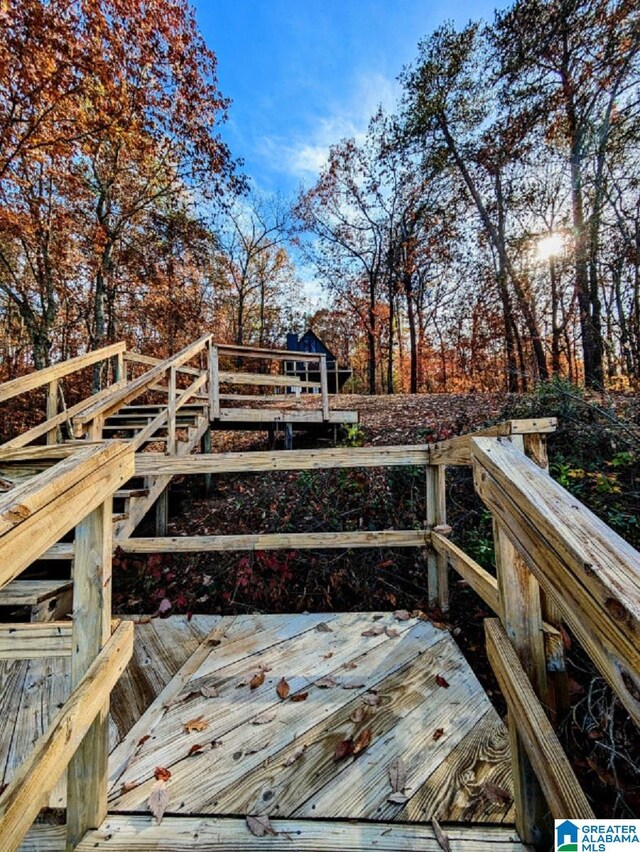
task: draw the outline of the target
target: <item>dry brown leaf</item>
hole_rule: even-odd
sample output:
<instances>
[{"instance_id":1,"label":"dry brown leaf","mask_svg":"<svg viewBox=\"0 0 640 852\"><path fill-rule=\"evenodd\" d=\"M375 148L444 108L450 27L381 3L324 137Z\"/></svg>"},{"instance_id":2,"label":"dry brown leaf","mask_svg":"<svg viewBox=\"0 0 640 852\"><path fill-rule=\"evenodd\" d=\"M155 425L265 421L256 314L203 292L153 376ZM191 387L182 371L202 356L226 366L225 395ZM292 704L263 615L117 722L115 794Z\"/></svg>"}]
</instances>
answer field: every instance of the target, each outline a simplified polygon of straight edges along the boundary
<instances>
[{"instance_id":1,"label":"dry brown leaf","mask_svg":"<svg viewBox=\"0 0 640 852\"><path fill-rule=\"evenodd\" d=\"M201 753L206 748L201 744L193 744L190 749L187 756L193 756L193 755Z\"/></svg>"},{"instance_id":2,"label":"dry brown leaf","mask_svg":"<svg viewBox=\"0 0 640 852\"><path fill-rule=\"evenodd\" d=\"M396 628L387 626L385 630L386 635L390 638L396 638L400 636L400 631Z\"/></svg>"},{"instance_id":3,"label":"dry brown leaf","mask_svg":"<svg viewBox=\"0 0 640 852\"><path fill-rule=\"evenodd\" d=\"M199 716L199 717L189 720L183 724L184 731L187 733L190 733L195 731L200 732L208 728L209 724L204 718L203 716Z\"/></svg>"},{"instance_id":4,"label":"dry brown leaf","mask_svg":"<svg viewBox=\"0 0 640 852\"><path fill-rule=\"evenodd\" d=\"M353 754L357 755L367 749L371 743L372 739L372 730L368 728L362 731L357 738L354 744L353 750Z\"/></svg>"},{"instance_id":5,"label":"dry brown leaf","mask_svg":"<svg viewBox=\"0 0 640 852\"><path fill-rule=\"evenodd\" d=\"M255 816L251 815L246 815L246 822L249 829L252 834L257 837L262 837L268 834L274 836L278 833L273 829L268 815L259 815Z\"/></svg>"},{"instance_id":6,"label":"dry brown leaf","mask_svg":"<svg viewBox=\"0 0 640 852\"><path fill-rule=\"evenodd\" d=\"M326 654L325 654L321 657L324 659L329 659L333 656L334 652L331 651Z\"/></svg>"},{"instance_id":7,"label":"dry brown leaf","mask_svg":"<svg viewBox=\"0 0 640 852\"><path fill-rule=\"evenodd\" d=\"M437 674L435 678L437 685L443 688L449 688L450 684L449 683L442 675L438 674Z\"/></svg>"},{"instance_id":8,"label":"dry brown leaf","mask_svg":"<svg viewBox=\"0 0 640 852\"><path fill-rule=\"evenodd\" d=\"M147 734L140 738L140 739L137 744L138 747L143 746L146 741L150 739L151 735Z\"/></svg>"},{"instance_id":9,"label":"dry brown leaf","mask_svg":"<svg viewBox=\"0 0 640 852\"><path fill-rule=\"evenodd\" d=\"M343 665L343 668L350 670L356 669L358 667L356 663L352 661L348 662Z\"/></svg>"},{"instance_id":10,"label":"dry brown leaf","mask_svg":"<svg viewBox=\"0 0 640 852\"><path fill-rule=\"evenodd\" d=\"M200 692L203 697L208 698L215 698L219 697L219 693L216 687L210 686L204 685L206 686L201 687Z\"/></svg>"},{"instance_id":11,"label":"dry brown leaf","mask_svg":"<svg viewBox=\"0 0 640 852\"><path fill-rule=\"evenodd\" d=\"M162 821L164 813L169 803L169 794L164 780L158 780L153 786L150 793L148 801L149 809L156 819L157 824L160 825Z\"/></svg>"},{"instance_id":12,"label":"dry brown leaf","mask_svg":"<svg viewBox=\"0 0 640 852\"><path fill-rule=\"evenodd\" d=\"M353 755L354 751L354 743L352 738L347 739L339 742L334 752L334 761L338 761Z\"/></svg>"},{"instance_id":13,"label":"dry brown leaf","mask_svg":"<svg viewBox=\"0 0 640 852\"><path fill-rule=\"evenodd\" d=\"M306 700L309 694L308 691L304 691L306 692L296 694L291 696L290 699L293 702L302 702Z\"/></svg>"},{"instance_id":14,"label":"dry brown leaf","mask_svg":"<svg viewBox=\"0 0 640 852\"><path fill-rule=\"evenodd\" d=\"M253 719L253 725L260 725L267 724L271 722L275 719L276 715L275 711L266 711L259 716Z\"/></svg>"},{"instance_id":15,"label":"dry brown leaf","mask_svg":"<svg viewBox=\"0 0 640 852\"><path fill-rule=\"evenodd\" d=\"M385 632L385 625L377 623L373 625L369 628L362 632L361 635L367 637L379 636Z\"/></svg>"},{"instance_id":16,"label":"dry brown leaf","mask_svg":"<svg viewBox=\"0 0 640 852\"><path fill-rule=\"evenodd\" d=\"M165 702L163 706L168 709L186 701L193 697L197 696L201 693L195 691L189 690L181 693L176 697Z\"/></svg>"},{"instance_id":17,"label":"dry brown leaf","mask_svg":"<svg viewBox=\"0 0 640 852\"><path fill-rule=\"evenodd\" d=\"M436 840L441 848L445 852L452 852L452 848L448 837L442 829L437 819L433 816L432 821L432 826Z\"/></svg>"},{"instance_id":18,"label":"dry brown leaf","mask_svg":"<svg viewBox=\"0 0 640 852\"><path fill-rule=\"evenodd\" d=\"M443 728L439 728L434 731L434 732L432 737L434 741L438 741L443 735L444 734L444 730Z\"/></svg>"},{"instance_id":19,"label":"dry brown leaf","mask_svg":"<svg viewBox=\"0 0 640 852\"><path fill-rule=\"evenodd\" d=\"M254 675L251 680L249 684L250 688L253 690L259 687L264 683L265 679L265 672L261 670Z\"/></svg>"},{"instance_id":20,"label":"dry brown leaf","mask_svg":"<svg viewBox=\"0 0 640 852\"><path fill-rule=\"evenodd\" d=\"M330 633L334 632L325 622L321 622L315 628L317 632L326 633Z\"/></svg>"},{"instance_id":21,"label":"dry brown leaf","mask_svg":"<svg viewBox=\"0 0 640 852\"><path fill-rule=\"evenodd\" d=\"M290 687L285 678L283 677L278 683L276 687L276 691L279 697L283 700L287 698L290 691Z\"/></svg>"},{"instance_id":22,"label":"dry brown leaf","mask_svg":"<svg viewBox=\"0 0 640 852\"><path fill-rule=\"evenodd\" d=\"M410 619L411 615L407 610L397 610L392 614L397 620L402 621L406 621Z\"/></svg>"},{"instance_id":23,"label":"dry brown leaf","mask_svg":"<svg viewBox=\"0 0 640 852\"><path fill-rule=\"evenodd\" d=\"M164 767L156 767L154 771L154 776L156 780L168 781L171 777L172 774L170 770Z\"/></svg>"},{"instance_id":24,"label":"dry brown leaf","mask_svg":"<svg viewBox=\"0 0 640 852\"><path fill-rule=\"evenodd\" d=\"M335 679L329 676L318 679L315 683L315 686L319 688L333 688L338 686L339 684Z\"/></svg>"},{"instance_id":25,"label":"dry brown leaf","mask_svg":"<svg viewBox=\"0 0 640 852\"><path fill-rule=\"evenodd\" d=\"M404 805L408 800L408 796L400 792L394 792L388 796L387 800L391 803L398 805Z\"/></svg>"},{"instance_id":26,"label":"dry brown leaf","mask_svg":"<svg viewBox=\"0 0 640 852\"><path fill-rule=\"evenodd\" d=\"M361 679L355 678L351 680L345 680L342 684L342 689L356 689L364 687L366 683Z\"/></svg>"},{"instance_id":27,"label":"dry brown leaf","mask_svg":"<svg viewBox=\"0 0 640 852\"><path fill-rule=\"evenodd\" d=\"M123 795L138 787L140 783L139 781L130 781L128 782L124 782L121 787L121 794Z\"/></svg>"},{"instance_id":28,"label":"dry brown leaf","mask_svg":"<svg viewBox=\"0 0 640 852\"><path fill-rule=\"evenodd\" d=\"M244 749L244 755L251 755L259 752L263 750L269 746L270 741L264 741L266 742L253 746L249 746Z\"/></svg>"},{"instance_id":29,"label":"dry brown leaf","mask_svg":"<svg viewBox=\"0 0 640 852\"><path fill-rule=\"evenodd\" d=\"M362 697L362 702L369 706L377 706L380 704L381 700L380 696L374 693L367 692Z\"/></svg>"},{"instance_id":30,"label":"dry brown leaf","mask_svg":"<svg viewBox=\"0 0 640 852\"><path fill-rule=\"evenodd\" d=\"M348 718L355 723L359 723L365 718L366 714L366 708L362 706L357 706Z\"/></svg>"},{"instance_id":31,"label":"dry brown leaf","mask_svg":"<svg viewBox=\"0 0 640 852\"><path fill-rule=\"evenodd\" d=\"M303 755L306 750L307 746L303 745L296 748L283 762L282 766L290 766L295 762Z\"/></svg>"},{"instance_id":32,"label":"dry brown leaf","mask_svg":"<svg viewBox=\"0 0 640 852\"><path fill-rule=\"evenodd\" d=\"M399 756L391 762L388 769L389 777L393 793L402 793L406 785L407 776L406 769L406 765L402 757Z\"/></svg>"},{"instance_id":33,"label":"dry brown leaf","mask_svg":"<svg viewBox=\"0 0 640 852\"><path fill-rule=\"evenodd\" d=\"M510 804L512 800L510 793L495 783L487 780L484 783L482 787L482 792L488 800L498 804Z\"/></svg>"}]
</instances>

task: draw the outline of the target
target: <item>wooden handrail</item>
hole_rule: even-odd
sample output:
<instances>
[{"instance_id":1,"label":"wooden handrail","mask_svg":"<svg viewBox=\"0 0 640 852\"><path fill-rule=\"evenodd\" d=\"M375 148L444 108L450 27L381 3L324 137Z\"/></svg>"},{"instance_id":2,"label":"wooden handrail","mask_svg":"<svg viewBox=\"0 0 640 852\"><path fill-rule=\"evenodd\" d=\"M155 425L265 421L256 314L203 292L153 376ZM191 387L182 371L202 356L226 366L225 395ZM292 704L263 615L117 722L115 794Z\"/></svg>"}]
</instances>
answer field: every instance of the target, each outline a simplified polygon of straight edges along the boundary
<instances>
[{"instance_id":1,"label":"wooden handrail","mask_svg":"<svg viewBox=\"0 0 640 852\"><path fill-rule=\"evenodd\" d=\"M37 388L98 362L118 355L125 352L127 345L123 342L119 342L109 346L83 354L43 369L35 371L24 376L11 380L0 385L0 403L16 396Z\"/></svg>"},{"instance_id":2,"label":"wooden handrail","mask_svg":"<svg viewBox=\"0 0 640 852\"><path fill-rule=\"evenodd\" d=\"M134 628L133 622L122 622L116 629L69 698L53 719L48 729L38 740L34 748L0 797L0 836L2 840L2 849L8 852L18 849L47 796L55 786L108 698L113 687L132 657Z\"/></svg>"},{"instance_id":3,"label":"wooden handrail","mask_svg":"<svg viewBox=\"0 0 640 852\"><path fill-rule=\"evenodd\" d=\"M614 690L636 723L640 723L640 553L636 550L508 441L495 441L477 437L473 442L474 480L477 491L546 593L551 597L561 614Z\"/></svg>"},{"instance_id":4,"label":"wooden handrail","mask_svg":"<svg viewBox=\"0 0 640 852\"><path fill-rule=\"evenodd\" d=\"M326 356L322 353L299 352L292 350L283 350L260 347L239 346L230 344L215 344L221 353L228 356L245 357L252 357L266 359L294 361L303 362L319 361Z\"/></svg>"},{"instance_id":5,"label":"wooden handrail","mask_svg":"<svg viewBox=\"0 0 640 852\"><path fill-rule=\"evenodd\" d=\"M172 368L179 368L205 348L210 339L210 335L205 335L183 349L175 355L161 362L111 395L107 399L93 403L73 418L74 430L82 433L84 426L98 417L105 417L122 406L134 399L142 393L159 378Z\"/></svg>"}]
</instances>

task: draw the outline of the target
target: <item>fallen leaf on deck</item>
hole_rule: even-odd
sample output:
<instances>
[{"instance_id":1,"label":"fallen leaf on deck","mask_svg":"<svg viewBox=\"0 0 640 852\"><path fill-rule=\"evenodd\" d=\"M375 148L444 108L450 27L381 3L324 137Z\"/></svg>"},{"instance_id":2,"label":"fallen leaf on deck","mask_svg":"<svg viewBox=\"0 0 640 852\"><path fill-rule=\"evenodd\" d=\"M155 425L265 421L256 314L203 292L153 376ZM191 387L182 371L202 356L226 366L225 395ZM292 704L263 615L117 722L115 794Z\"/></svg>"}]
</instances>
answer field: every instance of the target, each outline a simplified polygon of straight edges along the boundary
<instances>
[{"instance_id":1,"label":"fallen leaf on deck","mask_svg":"<svg viewBox=\"0 0 640 852\"><path fill-rule=\"evenodd\" d=\"M258 688L264 683L265 679L265 672L261 670L253 676L249 684L249 685L252 690Z\"/></svg>"},{"instance_id":2,"label":"fallen leaf on deck","mask_svg":"<svg viewBox=\"0 0 640 852\"><path fill-rule=\"evenodd\" d=\"M271 722L275 719L276 715L275 711L267 711L257 717L253 720L253 724L260 725L267 724Z\"/></svg>"},{"instance_id":3,"label":"fallen leaf on deck","mask_svg":"<svg viewBox=\"0 0 640 852\"><path fill-rule=\"evenodd\" d=\"M406 780L407 776L406 769L406 765L402 757L398 757L392 761L388 768L389 778L393 792L398 793L403 791L406 785Z\"/></svg>"},{"instance_id":4,"label":"fallen leaf on deck","mask_svg":"<svg viewBox=\"0 0 640 852\"><path fill-rule=\"evenodd\" d=\"M338 761L351 756L354 754L354 743L352 738L349 738L338 743L334 752L334 761Z\"/></svg>"},{"instance_id":5,"label":"fallen leaf on deck","mask_svg":"<svg viewBox=\"0 0 640 852\"><path fill-rule=\"evenodd\" d=\"M142 746L147 740L149 740L151 735L147 734L140 738L140 739L137 744L138 747Z\"/></svg>"},{"instance_id":6,"label":"fallen leaf on deck","mask_svg":"<svg viewBox=\"0 0 640 852\"><path fill-rule=\"evenodd\" d=\"M410 619L410 613L406 610L397 610L392 614L397 620L402 621L406 621Z\"/></svg>"},{"instance_id":7,"label":"fallen leaf on deck","mask_svg":"<svg viewBox=\"0 0 640 852\"><path fill-rule=\"evenodd\" d=\"M355 662L351 661L346 663L342 667L346 669L352 670L357 668L357 664Z\"/></svg>"},{"instance_id":8,"label":"fallen leaf on deck","mask_svg":"<svg viewBox=\"0 0 640 852\"><path fill-rule=\"evenodd\" d=\"M435 678L437 685L443 688L449 688L450 684L449 683L444 677L439 674L437 674Z\"/></svg>"},{"instance_id":9,"label":"fallen leaf on deck","mask_svg":"<svg viewBox=\"0 0 640 852\"><path fill-rule=\"evenodd\" d=\"M400 636L400 631L396 628L391 627L387 627L385 630L386 635L390 638L396 638Z\"/></svg>"},{"instance_id":10,"label":"fallen leaf on deck","mask_svg":"<svg viewBox=\"0 0 640 852\"><path fill-rule=\"evenodd\" d=\"M331 651L326 654L323 655L323 659L329 659L333 656L334 652Z\"/></svg>"},{"instance_id":11,"label":"fallen leaf on deck","mask_svg":"<svg viewBox=\"0 0 640 852\"><path fill-rule=\"evenodd\" d=\"M201 716L194 719L189 720L183 724L184 731L187 733L192 733L190 732L196 731L200 732L206 729L210 724L205 720L203 716Z\"/></svg>"},{"instance_id":12,"label":"fallen leaf on deck","mask_svg":"<svg viewBox=\"0 0 640 852\"><path fill-rule=\"evenodd\" d=\"M343 689L356 689L361 688L365 686L365 682L360 679L356 678L351 680L345 681L341 684Z\"/></svg>"},{"instance_id":13,"label":"fallen leaf on deck","mask_svg":"<svg viewBox=\"0 0 640 852\"><path fill-rule=\"evenodd\" d=\"M330 633L334 632L325 622L321 622L315 628L317 632L326 633Z\"/></svg>"},{"instance_id":14,"label":"fallen leaf on deck","mask_svg":"<svg viewBox=\"0 0 640 852\"><path fill-rule=\"evenodd\" d=\"M443 831L437 819L434 817L432 820L432 826L436 840L441 848L445 852L452 852L452 848L448 836Z\"/></svg>"},{"instance_id":15,"label":"fallen leaf on deck","mask_svg":"<svg viewBox=\"0 0 640 852\"><path fill-rule=\"evenodd\" d=\"M165 781L169 780L171 777L171 771L166 768L162 767L156 767L154 771L154 776L156 780L160 780Z\"/></svg>"},{"instance_id":16,"label":"fallen leaf on deck","mask_svg":"<svg viewBox=\"0 0 640 852\"><path fill-rule=\"evenodd\" d=\"M136 781L132 781L128 782L124 782L121 787L121 795L123 795L138 787L140 782Z\"/></svg>"},{"instance_id":17,"label":"fallen leaf on deck","mask_svg":"<svg viewBox=\"0 0 640 852\"><path fill-rule=\"evenodd\" d=\"M306 750L307 746L303 745L295 749L284 761L282 765L285 766L290 766L302 756Z\"/></svg>"},{"instance_id":18,"label":"fallen leaf on deck","mask_svg":"<svg viewBox=\"0 0 640 852\"><path fill-rule=\"evenodd\" d=\"M277 833L273 828L268 815L255 816L247 815L246 818L246 822L249 829L252 834L257 837L262 837L268 834L276 837Z\"/></svg>"},{"instance_id":19,"label":"fallen leaf on deck","mask_svg":"<svg viewBox=\"0 0 640 852\"><path fill-rule=\"evenodd\" d=\"M190 749L187 756L192 756L196 754L200 753L204 750L204 746L201 744L193 744Z\"/></svg>"},{"instance_id":20,"label":"fallen leaf on deck","mask_svg":"<svg viewBox=\"0 0 640 852\"><path fill-rule=\"evenodd\" d=\"M388 798L389 802L397 805L401 805L405 804L408 800L408 796L400 792L396 792L389 795Z\"/></svg>"},{"instance_id":21,"label":"fallen leaf on deck","mask_svg":"<svg viewBox=\"0 0 640 852\"><path fill-rule=\"evenodd\" d=\"M195 696L199 695L200 693L195 691L189 690L181 693L176 697L165 702L163 706L168 709L179 704L184 702Z\"/></svg>"},{"instance_id":22,"label":"fallen leaf on deck","mask_svg":"<svg viewBox=\"0 0 640 852\"><path fill-rule=\"evenodd\" d=\"M443 728L439 728L434 731L434 732L432 737L434 741L438 741L443 735L444 734L444 730Z\"/></svg>"},{"instance_id":23,"label":"fallen leaf on deck","mask_svg":"<svg viewBox=\"0 0 640 852\"><path fill-rule=\"evenodd\" d=\"M355 723L359 723L365 718L366 714L366 710L364 706L359 706L354 709L349 718Z\"/></svg>"},{"instance_id":24,"label":"fallen leaf on deck","mask_svg":"<svg viewBox=\"0 0 640 852\"><path fill-rule=\"evenodd\" d=\"M206 686L201 687L200 692L203 697L208 698L214 698L219 697L219 693L216 687L210 686Z\"/></svg>"},{"instance_id":25,"label":"fallen leaf on deck","mask_svg":"<svg viewBox=\"0 0 640 852\"><path fill-rule=\"evenodd\" d=\"M357 755L367 749L371 743L372 739L372 730L368 728L360 733L354 744L353 750L353 754Z\"/></svg>"},{"instance_id":26,"label":"fallen leaf on deck","mask_svg":"<svg viewBox=\"0 0 640 852\"><path fill-rule=\"evenodd\" d=\"M315 686L319 688L333 688L339 685L337 681L333 678L329 676L318 679L315 683Z\"/></svg>"},{"instance_id":27,"label":"fallen leaf on deck","mask_svg":"<svg viewBox=\"0 0 640 852\"><path fill-rule=\"evenodd\" d=\"M306 700L308 696L308 690L307 692L299 693L296 694L291 696L290 699L293 702L301 702Z\"/></svg>"},{"instance_id":28,"label":"fallen leaf on deck","mask_svg":"<svg viewBox=\"0 0 640 852\"><path fill-rule=\"evenodd\" d=\"M290 691L290 687L285 678L282 678L278 683L276 687L276 691L279 697L283 700L287 698Z\"/></svg>"},{"instance_id":29,"label":"fallen leaf on deck","mask_svg":"<svg viewBox=\"0 0 640 852\"><path fill-rule=\"evenodd\" d=\"M377 706L380 704L381 700L380 696L374 693L365 693L362 697L363 703L369 706Z\"/></svg>"},{"instance_id":30,"label":"fallen leaf on deck","mask_svg":"<svg viewBox=\"0 0 640 852\"><path fill-rule=\"evenodd\" d=\"M512 800L510 793L492 781L485 781L482 787L482 792L489 801L500 804L509 804Z\"/></svg>"},{"instance_id":31,"label":"fallen leaf on deck","mask_svg":"<svg viewBox=\"0 0 640 852\"><path fill-rule=\"evenodd\" d=\"M250 746L244 749L244 755L251 755L259 752L266 748L270 743L270 741L265 741L265 742L254 746Z\"/></svg>"},{"instance_id":32,"label":"fallen leaf on deck","mask_svg":"<svg viewBox=\"0 0 640 852\"><path fill-rule=\"evenodd\" d=\"M153 785L148 800L149 809L156 819L157 824L160 825L165 811L169 802L169 795L164 781L160 780Z\"/></svg>"},{"instance_id":33,"label":"fallen leaf on deck","mask_svg":"<svg viewBox=\"0 0 640 852\"><path fill-rule=\"evenodd\" d=\"M362 636L369 637L377 636L382 634L386 631L384 625L380 624L374 624L373 626L367 629L361 633Z\"/></svg>"}]
</instances>

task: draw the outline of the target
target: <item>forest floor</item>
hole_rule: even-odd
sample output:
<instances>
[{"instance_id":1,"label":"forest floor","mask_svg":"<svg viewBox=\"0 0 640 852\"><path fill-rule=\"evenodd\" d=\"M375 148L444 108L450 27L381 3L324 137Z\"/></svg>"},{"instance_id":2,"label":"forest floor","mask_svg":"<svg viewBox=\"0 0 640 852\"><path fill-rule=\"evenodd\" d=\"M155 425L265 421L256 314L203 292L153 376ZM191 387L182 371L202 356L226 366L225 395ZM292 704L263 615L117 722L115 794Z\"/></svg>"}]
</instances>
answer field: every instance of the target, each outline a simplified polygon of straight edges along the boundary
<instances>
[{"instance_id":1,"label":"forest floor","mask_svg":"<svg viewBox=\"0 0 640 852\"><path fill-rule=\"evenodd\" d=\"M451 609L446 615L428 606L425 553L414 549L376 549L367 550L154 555L144 559L116 555L114 608L122 613L209 613L406 610L448 626L501 715L506 708L484 653L483 618L493 615L465 582L451 572ZM427 443L463 434L508 417L561 416L562 424L551 445L552 473L633 542L636 537L637 457L620 438L630 417L637 428L638 410L632 399L576 401L562 389L557 399L519 398L502 394L456 394L369 396L344 395L332 398L332 408L359 410L361 424L347 433L344 444L363 446ZM424 468L407 467L216 476L210 494L205 494L203 477L175 478L171 488L169 534L174 536L267 532L304 532L421 527L424 514ZM599 790L600 813L626 817L640 814L639 746L637 734L575 641L567 634L572 708L563 725L563 736L585 789ZM469 469L448 469L448 521L454 529L453 539L488 570L493 570L491 517L475 495ZM267 433L215 434L215 450L267 449ZM330 442L295 435L293 447L330 446ZM139 529L138 534L154 535L151 517ZM623 426L612 433L607 424L620 416Z\"/></svg>"}]
</instances>

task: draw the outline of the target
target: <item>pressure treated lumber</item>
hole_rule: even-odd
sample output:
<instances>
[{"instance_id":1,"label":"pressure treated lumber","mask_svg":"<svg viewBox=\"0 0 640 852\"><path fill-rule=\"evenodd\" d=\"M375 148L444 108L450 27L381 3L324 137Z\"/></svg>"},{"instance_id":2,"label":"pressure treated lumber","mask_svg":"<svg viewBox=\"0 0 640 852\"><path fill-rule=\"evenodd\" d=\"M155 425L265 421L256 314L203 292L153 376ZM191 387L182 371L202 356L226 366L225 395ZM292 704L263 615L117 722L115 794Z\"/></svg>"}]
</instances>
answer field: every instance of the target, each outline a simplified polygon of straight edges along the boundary
<instances>
[{"instance_id":1,"label":"pressure treated lumber","mask_svg":"<svg viewBox=\"0 0 640 852\"><path fill-rule=\"evenodd\" d=\"M424 445L408 446L343 448L339 449L293 450L284 453L280 451L247 451L176 457L147 453L136 456L136 475L166 474L239 473L345 468L361 468L391 466L417 466L428 464L428 447Z\"/></svg>"},{"instance_id":2,"label":"pressure treated lumber","mask_svg":"<svg viewBox=\"0 0 640 852\"><path fill-rule=\"evenodd\" d=\"M279 360L296 361L301 363L308 362L320 361L324 354L319 353L301 352L290 350L286 350L241 346L230 344L216 344L220 354L227 356L257 358L262 358L268 360Z\"/></svg>"},{"instance_id":3,"label":"pressure treated lumber","mask_svg":"<svg viewBox=\"0 0 640 852\"><path fill-rule=\"evenodd\" d=\"M510 711L510 719L514 720L528 756L534 768L553 817L559 819L569 816L573 819L592 819L594 814L542 706L536 696L530 682L504 629L497 619L487 619L484 623L488 657Z\"/></svg>"},{"instance_id":4,"label":"pressure treated lumber","mask_svg":"<svg viewBox=\"0 0 640 852\"><path fill-rule=\"evenodd\" d=\"M430 464L437 464L470 466L472 462L472 441L479 437L504 437L532 433L546 433L555 431L557 424L556 418L538 418L505 421L494 426L431 445L430 458Z\"/></svg>"},{"instance_id":5,"label":"pressure treated lumber","mask_svg":"<svg viewBox=\"0 0 640 852\"><path fill-rule=\"evenodd\" d=\"M495 614L500 612L497 580L455 544L445 537L434 531L431 531L431 543L434 549L445 556L454 569L474 590L491 609Z\"/></svg>"},{"instance_id":6,"label":"pressure treated lumber","mask_svg":"<svg viewBox=\"0 0 640 852\"><path fill-rule=\"evenodd\" d=\"M72 647L72 621L62 621L21 623L12 623L0 624L0 660L36 659L43 658L70 657ZM111 633L115 630L120 622L119 620L111 620Z\"/></svg>"},{"instance_id":7,"label":"pressure treated lumber","mask_svg":"<svg viewBox=\"0 0 640 852\"><path fill-rule=\"evenodd\" d=\"M0 505L11 511L0 512L5 531L0 537L3 559L0 565L0 586L5 585L62 538L86 513L91 511L134 475L134 461L132 448L124 443L114 442L91 447L77 455L70 469L66 469L63 486L54 478L46 476L49 470L32 479L31 488L24 492L19 503L12 502L8 495L3 495Z\"/></svg>"},{"instance_id":8,"label":"pressure treated lumber","mask_svg":"<svg viewBox=\"0 0 640 852\"><path fill-rule=\"evenodd\" d=\"M0 402L4 402L16 396L47 384L86 367L124 352L127 346L123 341L103 348L84 354L6 382L0 385Z\"/></svg>"},{"instance_id":9,"label":"pressure treated lumber","mask_svg":"<svg viewBox=\"0 0 640 852\"><path fill-rule=\"evenodd\" d=\"M0 835L2 839L4 852L13 852L19 845L46 798L57 782L131 657L133 646L133 623L124 621L119 626L61 710L56 715L49 728L39 739L30 755L21 766L11 782L0 798Z\"/></svg>"},{"instance_id":10,"label":"pressure treated lumber","mask_svg":"<svg viewBox=\"0 0 640 852\"><path fill-rule=\"evenodd\" d=\"M300 380L296 377L291 377L271 374L249 373L245 373L226 371L219 371L219 380L220 384L259 386L292 387L321 389L321 383Z\"/></svg>"},{"instance_id":11,"label":"pressure treated lumber","mask_svg":"<svg viewBox=\"0 0 640 852\"><path fill-rule=\"evenodd\" d=\"M124 553L153 553L235 551L255 551L289 549L293 550L304 549L336 548L345 549L380 547L424 547L428 545L430 536L429 532L418 530L405 530L361 531L347 532L307 533L260 533L256 534L142 538L127 539L117 542Z\"/></svg>"},{"instance_id":12,"label":"pressure treated lumber","mask_svg":"<svg viewBox=\"0 0 640 852\"><path fill-rule=\"evenodd\" d=\"M545 591L552 599L568 624L636 722L640 724L640 658L639 635L640 613L640 554L570 494L508 442L499 442L481 438L474 441L474 482L477 491L496 517L500 519L511 540Z\"/></svg>"},{"instance_id":13,"label":"pressure treated lumber","mask_svg":"<svg viewBox=\"0 0 640 852\"><path fill-rule=\"evenodd\" d=\"M321 410L303 410L292 408L282 408L274 406L267 408L221 408L220 417L215 424L234 423L290 423L294 424L301 423L325 423ZM341 424L358 422L358 411L332 409L329 414L329 423Z\"/></svg>"}]
</instances>

